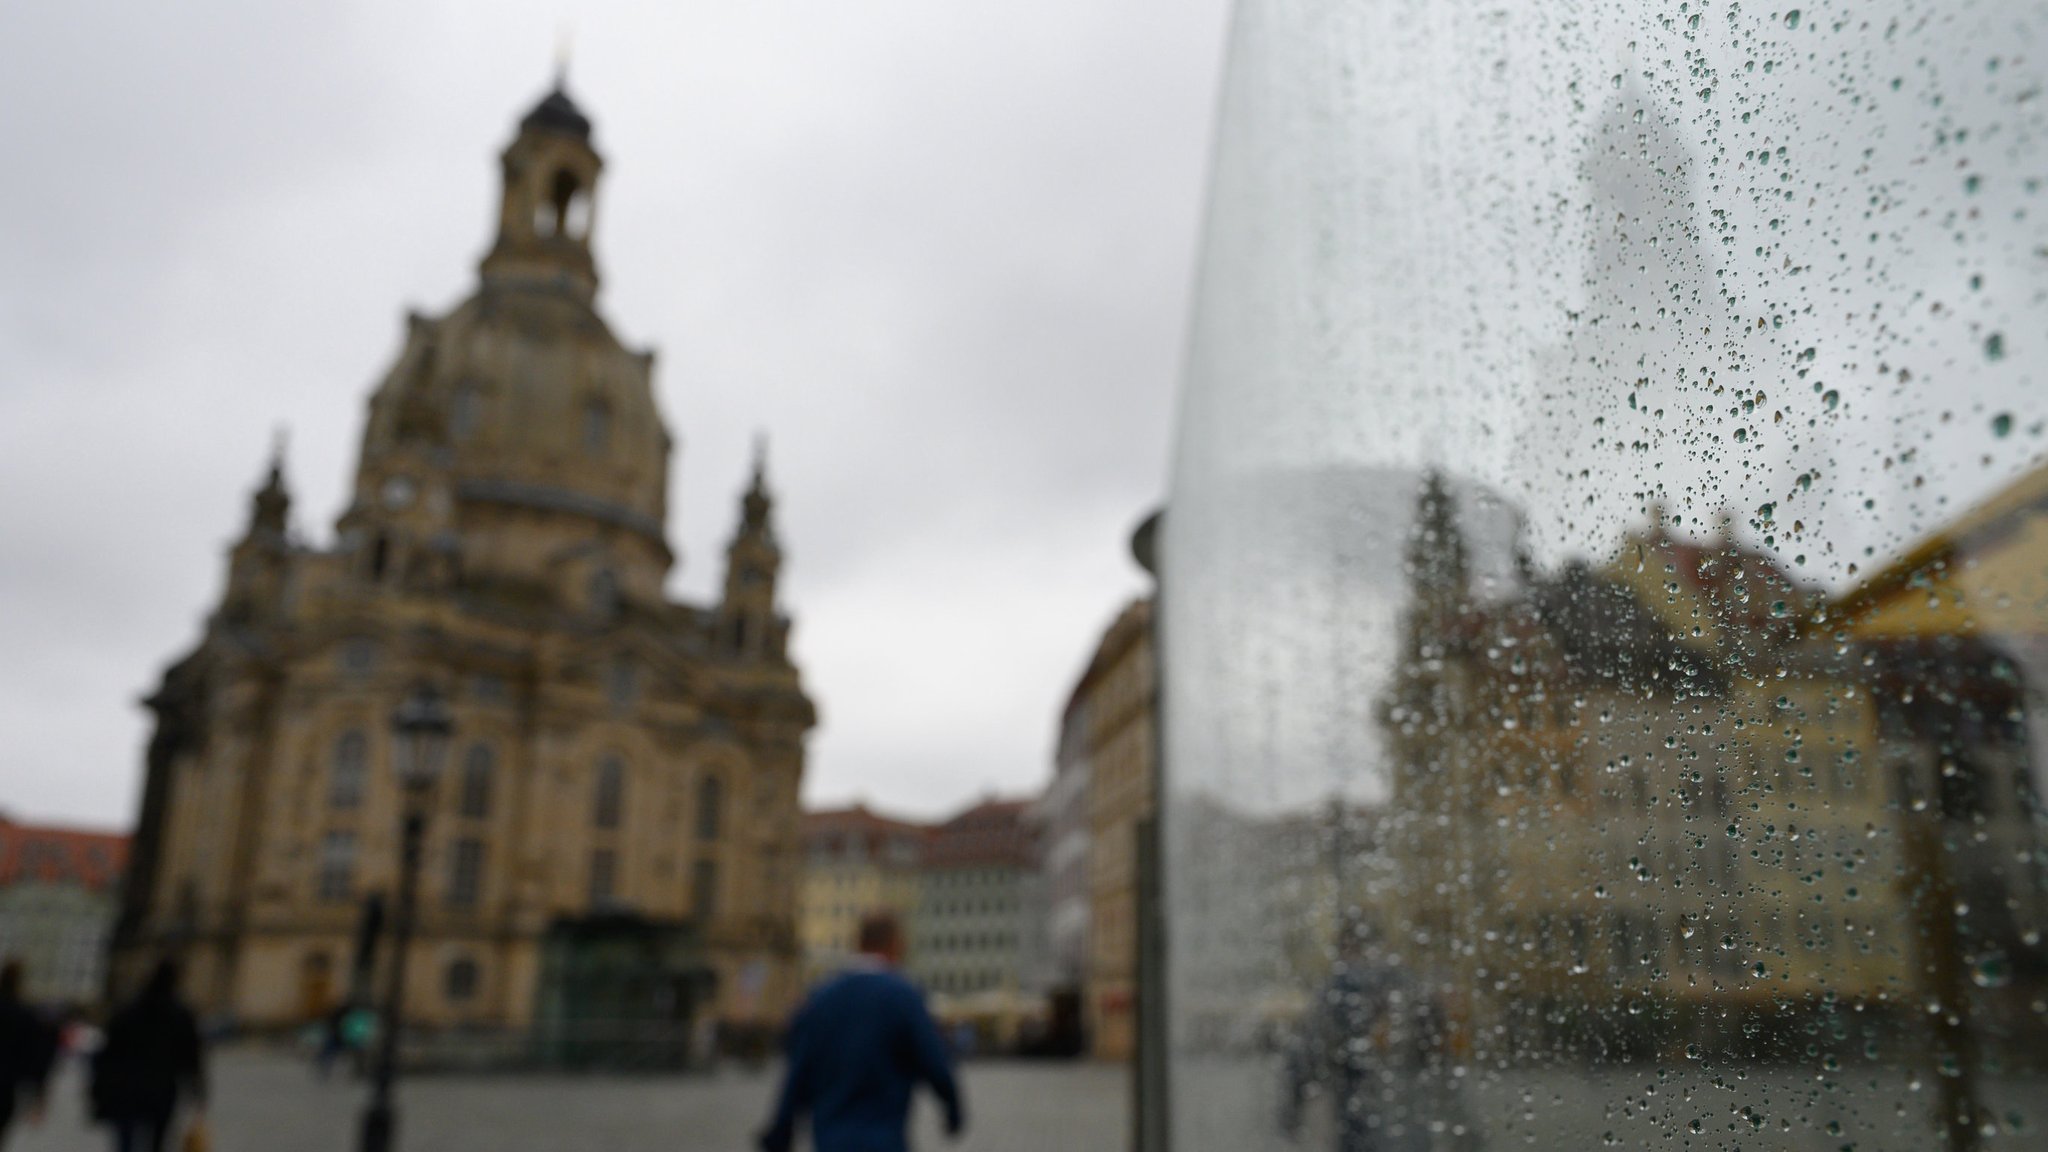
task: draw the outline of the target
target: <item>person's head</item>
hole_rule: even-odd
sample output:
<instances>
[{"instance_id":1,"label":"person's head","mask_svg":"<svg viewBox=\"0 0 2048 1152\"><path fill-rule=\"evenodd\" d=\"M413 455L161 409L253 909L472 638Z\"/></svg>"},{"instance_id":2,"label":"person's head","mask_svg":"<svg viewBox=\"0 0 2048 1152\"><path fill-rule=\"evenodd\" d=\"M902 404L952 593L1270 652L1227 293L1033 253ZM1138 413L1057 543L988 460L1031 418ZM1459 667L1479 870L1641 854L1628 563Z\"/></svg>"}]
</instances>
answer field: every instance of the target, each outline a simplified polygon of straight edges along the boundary
<instances>
[{"instance_id":1,"label":"person's head","mask_svg":"<svg viewBox=\"0 0 2048 1152\"><path fill-rule=\"evenodd\" d=\"M181 972L174 958L164 957L157 962L142 990L141 998L153 1001L169 1001L176 999Z\"/></svg>"},{"instance_id":2,"label":"person's head","mask_svg":"<svg viewBox=\"0 0 2048 1152\"><path fill-rule=\"evenodd\" d=\"M0 964L0 1001L17 1001L21 999L25 973L24 964L18 959L10 958L4 964Z\"/></svg>"},{"instance_id":3,"label":"person's head","mask_svg":"<svg viewBox=\"0 0 2048 1152\"><path fill-rule=\"evenodd\" d=\"M900 962L903 952L902 930L894 913L880 911L866 914L862 918L858 929L857 949L861 954L878 958L892 965Z\"/></svg>"}]
</instances>

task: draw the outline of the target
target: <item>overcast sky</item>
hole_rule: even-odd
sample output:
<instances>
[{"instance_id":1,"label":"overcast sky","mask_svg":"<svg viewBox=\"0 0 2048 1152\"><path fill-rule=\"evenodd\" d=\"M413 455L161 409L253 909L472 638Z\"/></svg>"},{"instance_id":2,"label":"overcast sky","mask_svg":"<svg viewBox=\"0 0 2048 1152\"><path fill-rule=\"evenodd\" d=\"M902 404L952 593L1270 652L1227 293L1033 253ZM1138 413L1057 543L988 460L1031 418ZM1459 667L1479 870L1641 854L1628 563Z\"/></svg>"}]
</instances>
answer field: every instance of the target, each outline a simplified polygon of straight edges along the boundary
<instances>
[{"instance_id":1,"label":"overcast sky","mask_svg":"<svg viewBox=\"0 0 2048 1152\"><path fill-rule=\"evenodd\" d=\"M1128 528L1161 496L1224 20L1224 0L1057 0L966 5L914 0L771 0L742 4L399 3L342 7L192 0L175 5L84 3L14 7L0 53L0 432L0 807L17 816L114 824L132 819L147 719L137 700L199 633L277 426L289 427L295 528L316 543L331 539L372 384L398 350L405 309L444 312L469 291L496 212L496 154L548 83L561 27L571 29L570 92L593 118L607 165L597 221L603 309L628 344L657 348L659 400L679 443L670 506L679 595L702 599L716 583L754 432L768 432L798 657L824 719L811 744L806 796L936 816L992 790L1015 794L1043 783L1058 709L1101 627L1143 583L1124 550Z\"/></svg>"}]
</instances>

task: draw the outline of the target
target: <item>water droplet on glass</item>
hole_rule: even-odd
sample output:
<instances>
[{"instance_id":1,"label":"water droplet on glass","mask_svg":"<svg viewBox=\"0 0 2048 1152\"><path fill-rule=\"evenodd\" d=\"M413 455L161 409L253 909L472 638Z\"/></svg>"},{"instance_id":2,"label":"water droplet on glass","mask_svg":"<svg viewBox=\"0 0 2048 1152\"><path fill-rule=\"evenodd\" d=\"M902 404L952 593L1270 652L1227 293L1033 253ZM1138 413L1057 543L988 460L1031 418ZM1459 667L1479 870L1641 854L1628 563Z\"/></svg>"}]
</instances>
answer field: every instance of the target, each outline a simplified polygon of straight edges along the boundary
<instances>
[{"instance_id":1,"label":"water droplet on glass","mask_svg":"<svg viewBox=\"0 0 2048 1152\"><path fill-rule=\"evenodd\" d=\"M1970 979L1978 986L1984 988L1998 988L2006 986L2011 980L2011 966L2005 954L2001 951L1993 950L1979 955L1972 966Z\"/></svg>"},{"instance_id":2,"label":"water droplet on glass","mask_svg":"<svg viewBox=\"0 0 2048 1152\"><path fill-rule=\"evenodd\" d=\"M1784 16L1784 22L1787 28L1796 30L1800 24L1801 12L1797 9L1792 9Z\"/></svg>"},{"instance_id":3,"label":"water droplet on glass","mask_svg":"<svg viewBox=\"0 0 2048 1152\"><path fill-rule=\"evenodd\" d=\"M1983 347L1986 358L1993 361L2003 360L2005 353L2002 333L1993 333L1985 339Z\"/></svg>"},{"instance_id":4,"label":"water droplet on glass","mask_svg":"<svg viewBox=\"0 0 2048 1152\"><path fill-rule=\"evenodd\" d=\"M2009 413L2001 413L1994 417L1991 423L1992 431L1996 437L2003 438L2009 435L2013 426L2013 416Z\"/></svg>"}]
</instances>

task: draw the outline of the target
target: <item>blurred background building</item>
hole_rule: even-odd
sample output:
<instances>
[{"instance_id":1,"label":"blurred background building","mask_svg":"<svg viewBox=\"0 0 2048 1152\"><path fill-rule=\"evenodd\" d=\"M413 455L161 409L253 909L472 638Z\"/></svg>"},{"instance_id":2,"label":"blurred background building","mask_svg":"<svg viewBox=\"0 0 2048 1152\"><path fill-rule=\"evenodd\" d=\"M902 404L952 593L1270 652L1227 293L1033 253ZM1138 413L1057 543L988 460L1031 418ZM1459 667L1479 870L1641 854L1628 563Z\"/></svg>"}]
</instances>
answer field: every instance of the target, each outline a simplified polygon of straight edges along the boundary
<instances>
[{"instance_id":1,"label":"blurred background building","mask_svg":"<svg viewBox=\"0 0 2048 1152\"><path fill-rule=\"evenodd\" d=\"M117 910L120 878L127 859L128 838L125 834L29 824L0 815L0 957L21 961L25 967L24 997L44 1005L90 1005L97 1001L104 987L107 946Z\"/></svg>"},{"instance_id":2,"label":"blurred background building","mask_svg":"<svg viewBox=\"0 0 2048 1152\"><path fill-rule=\"evenodd\" d=\"M1078 1050L1084 1041L1083 1006L1090 959L1092 810L1090 805L1092 776L1087 753L1088 714L1084 698L1071 696L1058 725L1053 776L1037 803L1040 861L1049 999L1048 1043L1060 1050Z\"/></svg>"},{"instance_id":3,"label":"blurred background building","mask_svg":"<svg viewBox=\"0 0 2048 1152\"><path fill-rule=\"evenodd\" d=\"M1150 598L1141 598L1126 605L1106 630L1071 697L1067 712L1080 718L1079 755L1087 760L1089 825L1087 900L1090 918L1084 1016L1093 1055L1104 1059L1127 1060L1135 1049L1136 976L1138 964L1138 826L1154 812L1156 684Z\"/></svg>"},{"instance_id":4,"label":"blurred background building","mask_svg":"<svg viewBox=\"0 0 2048 1152\"><path fill-rule=\"evenodd\" d=\"M799 918L806 981L814 982L842 968L852 956L861 919L870 913L893 913L907 930L920 901L920 879L932 830L928 826L878 815L860 804L850 808L815 811L803 815L802 851L804 863Z\"/></svg>"},{"instance_id":5,"label":"blurred background building","mask_svg":"<svg viewBox=\"0 0 2048 1152\"><path fill-rule=\"evenodd\" d=\"M1036 830L1029 800L986 800L931 829L920 879L919 901L911 926L908 973L931 994L933 1010L941 1019L975 1026L986 1046L1014 1047L1024 1021L1041 1019L1045 1005L1044 923Z\"/></svg>"},{"instance_id":6,"label":"blurred background building","mask_svg":"<svg viewBox=\"0 0 2048 1152\"><path fill-rule=\"evenodd\" d=\"M310 548L293 537L281 463L255 496L246 532L230 549L226 589L196 648L171 665L149 703L157 719L114 952L116 987L127 987L156 955L182 956L189 989L206 1012L260 1028L316 1019L357 988L348 971L364 897L390 889L397 865L400 794L392 772L391 713L418 684L433 684L450 703L455 723L451 755L429 819L419 933L405 1011L421 1024L521 1031L550 996L545 972L579 972L578 947L613 955L622 939L656 940L632 1005L587 989L549 1002L601 1004L689 1031L711 1018L728 1028L766 1030L797 995L798 792L813 709L786 651L790 622L775 606L781 554L761 460L741 501L720 600L700 605L668 600L667 488L674 444L651 393L654 353L623 345L594 305L600 277L590 247L601 161L589 118L558 88L525 115L503 157L501 206L476 292L443 316L409 315L397 360L372 396L353 491L332 550Z\"/></svg>"}]
</instances>

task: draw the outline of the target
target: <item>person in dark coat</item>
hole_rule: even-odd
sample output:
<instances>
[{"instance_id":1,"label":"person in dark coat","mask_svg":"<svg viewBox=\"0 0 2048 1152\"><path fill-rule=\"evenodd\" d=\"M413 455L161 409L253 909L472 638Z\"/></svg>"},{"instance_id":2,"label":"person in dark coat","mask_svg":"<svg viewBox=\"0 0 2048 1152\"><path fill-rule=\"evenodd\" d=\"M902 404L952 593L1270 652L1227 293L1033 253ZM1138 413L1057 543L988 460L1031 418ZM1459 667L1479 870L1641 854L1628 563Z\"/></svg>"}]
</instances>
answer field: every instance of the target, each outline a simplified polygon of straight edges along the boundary
<instances>
[{"instance_id":1,"label":"person in dark coat","mask_svg":"<svg viewBox=\"0 0 2048 1152\"><path fill-rule=\"evenodd\" d=\"M930 1085L943 1107L947 1134L957 1137L964 1129L963 1103L946 1047L918 989L894 970L902 954L901 930L893 916L877 915L864 918L859 933L859 957L853 966L814 989L793 1020L786 1039L787 1069L771 1124L758 1141L763 1152L790 1152L798 1119L808 1114L815 1152L908 1152L906 1128L913 1091L920 1082Z\"/></svg>"},{"instance_id":2,"label":"person in dark coat","mask_svg":"<svg viewBox=\"0 0 2048 1152\"><path fill-rule=\"evenodd\" d=\"M203 1048L195 1013L177 997L178 969L172 961L161 961L138 996L115 1014L108 1024L103 1045L95 1057L90 1095L95 1117L113 1125L116 1152L163 1152L181 1096L189 1096L196 1108L204 1108L206 1085Z\"/></svg>"},{"instance_id":3,"label":"person in dark coat","mask_svg":"<svg viewBox=\"0 0 2048 1152\"><path fill-rule=\"evenodd\" d=\"M0 1147L4 1142L18 1108L24 1097L29 1103L31 1122L38 1122L43 1108L48 1077L57 1051L57 1030L24 1002L21 991L25 973L22 963L12 959L0 968Z\"/></svg>"}]
</instances>

